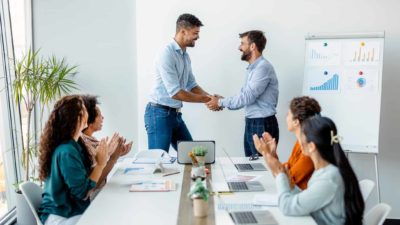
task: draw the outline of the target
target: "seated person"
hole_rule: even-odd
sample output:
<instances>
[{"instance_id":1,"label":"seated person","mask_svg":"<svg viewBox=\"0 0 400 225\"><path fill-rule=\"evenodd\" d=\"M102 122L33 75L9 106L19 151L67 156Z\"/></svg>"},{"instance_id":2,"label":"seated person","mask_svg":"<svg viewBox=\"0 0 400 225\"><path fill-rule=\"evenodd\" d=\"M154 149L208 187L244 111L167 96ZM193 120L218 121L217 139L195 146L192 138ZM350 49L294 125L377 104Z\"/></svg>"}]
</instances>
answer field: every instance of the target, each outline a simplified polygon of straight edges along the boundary
<instances>
[{"instance_id":1,"label":"seated person","mask_svg":"<svg viewBox=\"0 0 400 225\"><path fill-rule=\"evenodd\" d=\"M256 148L263 154L265 160L276 179L276 183L279 196L279 207L283 214L289 216L302 216L310 214L319 225L361 225L363 220L364 204L363 198L360 190L357 178L346 156L341 147L339 138L335 124L329 118L316 115L305 120L302 124L300 138L302 153L310 157L314 165L315 170L311 177L305 190L291 189L289 180L284 167L277 158L270 153L276 150L276 143L267 132L261 139L256 134L253 137Z\"/></svg>"},{"instance_id":2,"label":"seated person","mask_svg":"<svg viewBox=\"0 0 400 225\"><path fill-rule=\"evenodd\" d=\"M304 120L321 112L321 108L318 102L314 99L307 96L303 96L301 97L297 97L292 100L290 104L286 119L287 125L288 130L296 135L297 140L294 146L291 154L288 160L284 165L287 167L290 181L291 181L291 185L295 185L301 189L304 190L307 186L308 181L313 173L314 169L313 163L309 157L301 153L301 148L298 140L300 139L301 126Z\"/></svg>"},{"instance_id":3,"label":"seated person","mask_svg":"<svg viewBox=\"0 0 400 225\"><path fill-rule=\"evenodd\" d=\"M97 164L93 168L89 153L78 144L78 140L82 131L87 123L88 114L81 97L77 95L65 96L56 103L48 119L41 137L39 152L39 176L40 180L44 181L44 188L43 199L38 211L38 213L43 224L48 225L64 224L75 225L90 203L88 197L89 193L96 185L107 162L108 157L107 152L107 145L104 139L100 141L95 157Z\"/></svg>"},{"instance_id":4,"label":"seated person","mask_svg":"<svg viewBox=\"0 0 400 225\"><path fill-rule=\"evenodd\" d=\"M93 159L93 163L92 168L96 165L95 157L97 148L99 141L92 135L96 132L101 130L104 118L98 105L97 96L85 95L82 98L88 113L87 127L83 131L81 135L81 140L85 148L87 148ZM119 157L126 155L130 151L132 146L132 142L125 144L126 140L122 137L115 133L112 138L108 142L108 152L110 157L105 168L104 169L98 183L97 188L101 188L105 183L107 176L112 169ZM91 194L92 199L96 193Z\"/></svg>"}]
</instances>

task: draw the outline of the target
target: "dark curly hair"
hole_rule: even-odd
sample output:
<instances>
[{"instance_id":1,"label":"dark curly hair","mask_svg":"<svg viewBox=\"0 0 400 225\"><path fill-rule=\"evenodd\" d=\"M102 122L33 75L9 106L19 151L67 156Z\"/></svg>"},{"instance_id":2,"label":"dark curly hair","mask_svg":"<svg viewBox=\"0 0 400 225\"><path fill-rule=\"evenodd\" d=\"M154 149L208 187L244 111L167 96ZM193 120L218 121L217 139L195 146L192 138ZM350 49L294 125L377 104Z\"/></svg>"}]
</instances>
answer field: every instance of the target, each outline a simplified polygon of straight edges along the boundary
<instances>
[{"instance_id":1,"label":"dark curly hair","mask_svg":"<svg viewBox=\"0 0 400 225\"><path fill-rule=\"evenodd\" d=\"M83 95L82 98L85 106L88 113L88 122L87 120L88 125L94 123L95 120L98 115L98 113L96 109L96 107L99 103L98 98L98 96L88 95Z\"/></svg>"},{"instance_id":2,"label":"dark curly hair","mask_svg":"<svg viewBox=\"0 0 400 225\"><path fill-rule=\"evenodd\" d=\"M52 156L57 146L61 144L66 141L71 140L76 131L76 126L78 122L82 119L82 111L84 108L84 104L81 96L77 95L69 95L71 96L66 96L56 102L47 122L46 123L44 130L41 136L39 151L39 179L43 181L48 177L50 173Z\"/></svg>"},{"instance_id":3,"label":"dark curly hair","mask_svg":"<svg viewBox=\"0 0 400 225\"><path fill-rule=\"evenodd\" d=\"M289 107L293 115L293 119L298 119L301 125L307 118L321 113L321 108L319 104L315 99L308 96L300 96L302 97L297 97L293 99L292 100Z\"/></svg>"},{"instance_id":4,"label":"dark curly hair","mask_svg":"<svg viewBox=\"0 0 400 225\"><path fill-rule=\"evenodd\" d=\"M249 44L254 43L255 43L256 46L259 52L262 53L265 48L267 41L267 40L263 32L259 30L252 30L239 34L239 36L240 38L247 37L249 41Z\"/></svg>"},{"instance_id":5,"label":"dark curly hair","mask_svg":"<svg viewBox=\"0 0 400 225\"><path fill-rule=\"evenodd\" d=\"M179 16L176 22L176 32L177 32L183 28L186 29L195 27L199 27L203 26L202 22L195 16L191 14L186 13Z\"/></svg>"}]
</instances>

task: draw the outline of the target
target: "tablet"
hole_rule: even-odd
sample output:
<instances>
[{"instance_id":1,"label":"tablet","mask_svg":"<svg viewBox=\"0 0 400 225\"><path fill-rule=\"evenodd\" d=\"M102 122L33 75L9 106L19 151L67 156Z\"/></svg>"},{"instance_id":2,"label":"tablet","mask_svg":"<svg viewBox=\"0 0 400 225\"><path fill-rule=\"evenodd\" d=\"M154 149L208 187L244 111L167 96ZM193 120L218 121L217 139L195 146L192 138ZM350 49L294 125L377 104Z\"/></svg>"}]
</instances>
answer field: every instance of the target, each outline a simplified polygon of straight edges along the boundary
<instances>
[{"instance_id":1,"label":"tablet","mask_svg":"<svg viewBox=\"0 0 400 225\"><path fill-rule=\"evenodd\" d=\"M206 154L205 161L206 164L211 164L215 162L215 141L178 141L177 149L178 149L177 153L178 163L181 164L191 164L192 162L188 154L195 146L202 146L208 149L208 153Z\"/></svg>"}]
</instances>

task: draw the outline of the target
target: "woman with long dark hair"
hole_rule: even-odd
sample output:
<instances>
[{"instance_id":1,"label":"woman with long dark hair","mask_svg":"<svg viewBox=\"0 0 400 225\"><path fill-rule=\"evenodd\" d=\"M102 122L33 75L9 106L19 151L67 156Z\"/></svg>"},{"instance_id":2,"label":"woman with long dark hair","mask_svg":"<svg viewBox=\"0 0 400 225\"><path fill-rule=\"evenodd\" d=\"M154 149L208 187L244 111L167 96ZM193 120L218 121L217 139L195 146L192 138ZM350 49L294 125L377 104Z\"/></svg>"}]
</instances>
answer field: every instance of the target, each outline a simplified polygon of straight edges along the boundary
<instances>
[{"instance_id":1,"label":"woman with long dark hair","mask_svg":"<svg viewBox=\"0 0 400 225\"><path fill-rule=\"evenodd\" d=\"M95 167L91 168L92 164L90 154L77 143L82 131L87 125L88 114L81 97L77 95L73 95L64 97L56 103L53 110L50 115L43 132L41 138L39 153L39 177L44 183L44 188L43 199L38 211L42 223L46 225L71 225L76 224L82 214L90 204L88 197L90 192L96 185L106 164L108 158L107 151L107 145L104 139L101 141L97 150L96 159L97 163Z\"/></svg>"},{"instance_id":2,"label":"woman with long dark hair","mask_svg":"<svg viewBox=\"0 0 400 225\"><path fill-rule=\"evenodd\" d=\"M299 216L311 214L311 215L319 225L361 225L362 223L364 208L364 202L360 190L357 178L353 170L340 145L340 141L335 124L331 119L317 115L309 118L304 121L302 125L302 131L300 140L303 154L309 156L313 162L315 169L306 189L300 192L298 189L291 190L289 181L284 167L276 158L271 155L271 151L276 145L271 137L267 134L263 138L253 137L257 148L261 150L264 154L265 159L275 177L279 196L279 206L284 215Z\"/></svg>"}]
</instances>

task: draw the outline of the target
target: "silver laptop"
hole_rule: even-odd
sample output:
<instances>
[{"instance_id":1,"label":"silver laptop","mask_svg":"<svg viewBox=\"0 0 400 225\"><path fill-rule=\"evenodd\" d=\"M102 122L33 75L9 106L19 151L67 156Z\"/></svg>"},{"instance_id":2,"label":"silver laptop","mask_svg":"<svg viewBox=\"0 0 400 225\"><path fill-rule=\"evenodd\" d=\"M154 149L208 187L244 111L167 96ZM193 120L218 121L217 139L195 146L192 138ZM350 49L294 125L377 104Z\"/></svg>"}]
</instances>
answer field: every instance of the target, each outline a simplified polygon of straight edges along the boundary
<instances>
[{"instance_id":1,"label":"silver laptop","mask_svg":"<svg viewBox=\"0 0 400 225\"><path fill-rule=\"evenodd\" d=\"M192 162L188 154L195 146L202 146L207 148L208 149L208 153L206 154L205 161L206 164L210 164L215 162L215 141L179 141L177 145L177 159L179 164L191 164Z\"/></svg>"},{"instance_id":2,"label":"silver laptop","mask_svg":"<svg viewBox=\"0 0 400 225\"><path fill-rule=\"evenodd\" d=\"M236 167L239 172L243 172L258 171L267 171L266 167L261 163L234 163L231 158L225 150L223 147L223 150L229 159L232 163Z\"/></svg>"},{"instance_id":3,"label":"silver laptop","mask_svg":"<svg viewBox=\"0 0 400 225\"><path fill-rule=\"evenodd\" d=\"M258 181L245 181L247 182L242 181L240 182L227 182L230 191L235 192L250 192L263 191L265 190L262 184Z\"/></svg>"},{"instance_id":4,"label":"silver laptop","mask_svg":"<svg viewBox=\"0 0 400 225\"><path fill-rule=\"evenodd\" d=\"M238 211L230 212L229 214L231 217L234 223L240 225L278 225L278 223L272 215L268 210L262 210L260 211Z\"/></svg>"}]
</instances>

